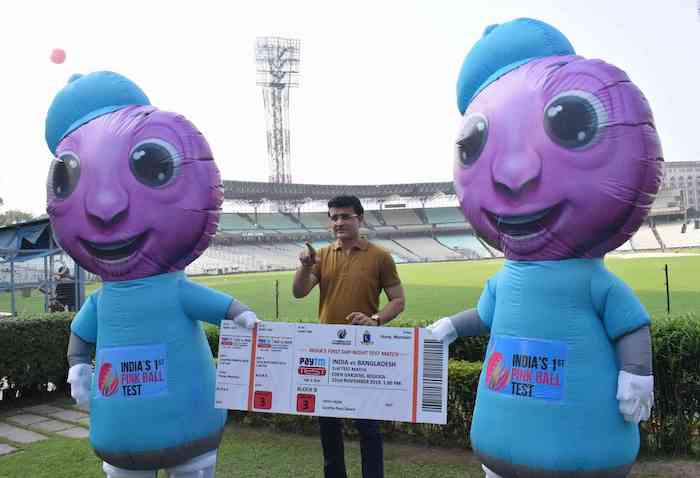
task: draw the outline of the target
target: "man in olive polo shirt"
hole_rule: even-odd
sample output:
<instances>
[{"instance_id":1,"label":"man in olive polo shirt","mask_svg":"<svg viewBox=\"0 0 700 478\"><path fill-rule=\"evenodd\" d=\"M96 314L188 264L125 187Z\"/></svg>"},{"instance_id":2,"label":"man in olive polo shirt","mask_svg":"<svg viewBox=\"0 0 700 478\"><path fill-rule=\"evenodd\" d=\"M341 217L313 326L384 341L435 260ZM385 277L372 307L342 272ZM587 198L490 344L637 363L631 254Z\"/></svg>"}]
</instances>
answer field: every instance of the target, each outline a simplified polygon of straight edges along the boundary
<instances>
[{"instance_id":1,"label":"man in olive polo shirt","mask_svg":"<svg viewBox=\"0 0 700 478\"><path fill-rule=\"evenodd\" d=\"M404 293L393 259L388 251L359 237L359 228L362 222L364 210L358 198L354 196L338 196L328 202L330 227L336 238L336 242L317 251L307 243L307 250L300 254L300 266L295 273L293 285L293 295L297 298L304 298L316 285L320 283L319 319L322 323L373 326L385 325L403 311L405 304ZM346 478L342 422L339 418L319 417L324 460L324 478ZM358 419L354 423L360 436L363 478L383 478L383 444L378 421ZM389 302L379 311L379 298L383 289Z\"/></svg>"}]
</instances>

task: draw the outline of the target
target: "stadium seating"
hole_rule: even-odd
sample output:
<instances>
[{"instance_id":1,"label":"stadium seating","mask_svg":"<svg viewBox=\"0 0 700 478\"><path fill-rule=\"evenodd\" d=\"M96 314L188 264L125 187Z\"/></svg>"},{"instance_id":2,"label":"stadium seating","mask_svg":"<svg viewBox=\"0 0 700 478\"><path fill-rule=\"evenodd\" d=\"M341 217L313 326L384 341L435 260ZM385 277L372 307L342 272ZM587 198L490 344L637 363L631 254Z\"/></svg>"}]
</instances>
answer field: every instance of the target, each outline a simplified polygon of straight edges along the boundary
<instances>
[{"instance_id":1,"label":"stadium seating","mask_svg":"<svg viewBox=\"0 0 700 478\"><path fill-rule=\"evenodd\" d=\"M464 223L465 219L463 214L459 208L455 207L443 207L439 208L425 208L424 211L427 219L429 223L434 224L459 223Z\"/></svg>"},{"instance_id":2,"label":"stadium seating","mask_svg":"<svg viewBox=\"0 0 700 478\"><path fill-rule=\"evenodd\" d=\"M650 226L643 224L640 228L635 235L631 238L631 245L634 250L656 250L662 248L655 236Z\"/></svg>"},{"instance_id":3,"label":"stadium seating","mask_svg":"<svg viewBox=\"0 0 700 478\"><path fill-rule=\"evenodd\" d=\"M662 238L666 247L671 248L676 248L695 247L700 246L700 230L694 228L691 223L690 227L686 226L685 232L682 232L683 226L683 222L673 222L675 223L663 224L657 224L656 228Z\"/></svg>"},{"instance_id":4,"label":"stadium seating","mask_svg":"<svg viewBox=\"0 0 700 478\"><path fill-rule=\"evenodd\" d=\"M626 241L626 242L616 249L616 251L623 252L629 251L633 251L631 240Z\"/></svg>"},{"instance_id":5,"label":"stadium seating","mask_svg":"<svg viewBox=\"0 0 700 478\"><path fill-rule=\"evenodd\" d=\"M422 224L423 222L413 209L383 209L382 215L387 225L401 226L404 225L413 225Z\"/></svg>"},{"instance_id":6,"label":"stadium seating","mask_svg":"<svg viewBox=\"0 0 700 478\"><path fill-rule=\"evenodd\" d=\"M441 234L436 236L436 240L438 241L446 247L459 253L466 257L473 258L488 258L493 256L486 247L472 234L453 234L451 235Z\"/></svg>"},{"instance_id":7,"label":"stadium seating","mask_svg":"<svg viewBox=\"0 0 700 478\"><path fill-rule=\"evenodd\" d=\"M380 239L376 238L372 239L372 243L380 246L392 253L392 256L395 256L395 261L400 262L417 262L422 261L422 258L414 254L400 245L396 242L392 240L386 239ZM397 257L401 259L401 261L397 261Z\"/></svg>"},{"instance_id":8,"label":"stadium seating","mask_svg":"<svg viewBox=\"0 0 700 478\"><path fill-rule=\"evenodd\" d=\"M219 230L224 231L236 231L249 230L256 229L256 226L246 218L236 213L222 213L220 216L219 226Z\"/></svg>"},{"instance_id":9,"label":"stadium seating","mask_svg":"<svg viewBox=\"0 0 700 478\"><path fill-rule=\"evenodd\" d=\"M431 237L406 237L404 238L397 238L395 241L404 248L409 250L415 255L419 257L423 260L434 261L464 259L464 256L445 246Z\"/></svg>"},{"instance_id":10,"label":"stadium seating","mask_svg":"<svg viewBox=\"0 0 700 478\"><path fill-rule=\"evenodd\" d=\"M319 249L331 243L333 239L328 229L327 211L295 213L258 213L256 225L252 213L228 213L221 216L220 230L234 234L222 235L222 240L188 268L188 273L224 273L237 271L295 269L298 265L298 253L304 249L304 238L312 239L315 248ZM493 258L503 257L503 253L485 243L477 238L458 207L426 207L428 208L369 209L364 212L365 223L359 233L390 252L396 263ZM668 247L700 247L700 230L691 222L682 233L682 222L655 225L655 230L647 224L643 225L633 238L619 247L618 252L657 250L661 248L660 240Z\"/></svg>"},{"instance_id":11,"label":"stadium seating","mask_svg":"<svg viewBox=\"0 0 700 478\"><path fill-rule=\"evenodd\" d=\"M303 226L309 229L327 229L329 224L329 220L326 212L312 212L310 213L301 213L299 219Z\"/></svg>"},{"instance_id":12,"label":"stadium seating","mask_svg":"<svg viewBox=\"0 0 700 478\"><path fill-rule=\"evenodd\" d=\"M365 211L364 218L364 223L371 227L379 226L383 225L379 218L381 213L378 211Z\"/></svg>"},{"instance_id":13,"label":"stadium seating","mask_svg":"<svg viewBox=\"0 0 700 478\"><path fill-rule=\"evenodd\" d=\"M310 241L310 243L315 250L318 250L322 248L331 244L331 241L325 240L313 240L315 241ZM297 245L301 248L306 248L305 243L301 242L296 242Z\"/></svg>"},{"instance_id":14,"label":"stadium seating","mask_svg":"<svg viewBox=\"0 0 700 478\"><path fill-rule=\"evenodd\" d=\"M301 229L301 225L290 218L290 216L282 213L257 213L257 222L259 226L265 229L278 230Z\"/></svg>"}]
</instances>

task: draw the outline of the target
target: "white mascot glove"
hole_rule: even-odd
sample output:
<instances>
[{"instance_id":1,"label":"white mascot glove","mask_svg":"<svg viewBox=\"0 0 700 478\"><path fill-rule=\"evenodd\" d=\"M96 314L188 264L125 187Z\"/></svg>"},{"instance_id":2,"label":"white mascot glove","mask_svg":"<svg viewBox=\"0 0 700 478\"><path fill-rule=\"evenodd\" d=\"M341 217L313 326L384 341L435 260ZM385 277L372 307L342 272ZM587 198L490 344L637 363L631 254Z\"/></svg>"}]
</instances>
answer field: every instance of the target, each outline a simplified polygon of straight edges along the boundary
<instances>
[{"instance_id":1,"label":"white mascot glove","mask_svg":"<svg viewBox=\"0 0 700 478\"><path fill-rule=\"evenodd\" d=\"M71 387L71 395L78 405L88 405L89 407L90 401L91 390L93 375L93 370L91 365L82 363L70 367L67 381Z\"/></svg>"},{"instance_id":2,"label":"white mascot glove","mask_svg":"<svg viewBox=\"0 0 700 478\"><path fill-rule=\"evenodd\" d=\"M427 327L427 330L430 331L433 337L434 338L448 344L452 343L458 336L457 332L449 318L445 317L440 319Z\"/></svg>"},{"instance_id":3,"label":"white mascot glove","mask_svg":"<svg viewBox=\"0 0 700 478\"><path fill-rule=\"evenodd\" d=\"M616 398L619 400L619 409L625 420L636 424L649 418L652 406L654 401L653 394L653 375L647 376L643 376L637 375L621 370L618 377L618 386Z\"/></svg>"},{"instance_id":4,"label":"white mascot glove","mask_svg":"<svg viewBox=\"0 0 700 478\"><path fill-rule=\"evenodd\" d=\"M236 316L235 316L233 320L235 324L245 328L251 329L254 328L257 323L261 322L253 311L248 310L242 312Z\"/></svg>"}]
</instances>

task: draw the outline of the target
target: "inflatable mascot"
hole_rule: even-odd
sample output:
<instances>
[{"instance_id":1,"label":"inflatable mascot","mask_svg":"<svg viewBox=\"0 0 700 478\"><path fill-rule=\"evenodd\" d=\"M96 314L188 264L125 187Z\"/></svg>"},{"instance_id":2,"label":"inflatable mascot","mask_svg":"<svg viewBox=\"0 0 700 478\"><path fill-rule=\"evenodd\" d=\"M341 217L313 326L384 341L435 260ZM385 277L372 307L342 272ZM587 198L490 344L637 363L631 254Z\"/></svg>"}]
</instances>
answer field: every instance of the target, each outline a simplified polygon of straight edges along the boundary
<instances>
[{"instance_id":1,"label":"inflatable mascot","mask_svg":"<svg viewBox=\"0 0 700 478\"><path fill-rule=\"evenodd\" d=\"M465 58L458 81L458 105L464 120L456 143L455 188L464 214L481 237L505 254L506 260L499 272L489 279L475 308L438 321L429 328L445 342L463 336L491 334L479 382L470 439L488 477L549 478L598 478L627 476L639 449L638 421L648 419L653 401L649 316L628 286L606 269L602 256L627 241L644 221L660 184L662 154L648 102L623 71L600 60L589 60L576 55L569 41L554 27L533 19L521 19L489 27Z\"/></svg>"},{"instance_id":2,"label":"inflatable mascot","mask_svg":"<svg viewBox=\"0 0 700 478\"><path fill-rule=\"evenodd\" d=\"M56 240L79 265L102 278L103 286L88 298L72 322L68 354L70 391L78 403L90 403L90 441L108 477L155 477L158 469L165 469L168 477L212 477L227 411L214 408L215 370L212 355L200 321L218 325L225 317L250 328L259 320L246 306L226 295L188 281L182 270L205 250L217 228L223 194L218 170L204 136L183 116L154 108L137 85L121 75L106 71L74 76L52 101L46 120L46 141L54 157L48 179L48 211ZM96 344L95 373L91 372L91 345Z\"/></svg>"}]
</instances>

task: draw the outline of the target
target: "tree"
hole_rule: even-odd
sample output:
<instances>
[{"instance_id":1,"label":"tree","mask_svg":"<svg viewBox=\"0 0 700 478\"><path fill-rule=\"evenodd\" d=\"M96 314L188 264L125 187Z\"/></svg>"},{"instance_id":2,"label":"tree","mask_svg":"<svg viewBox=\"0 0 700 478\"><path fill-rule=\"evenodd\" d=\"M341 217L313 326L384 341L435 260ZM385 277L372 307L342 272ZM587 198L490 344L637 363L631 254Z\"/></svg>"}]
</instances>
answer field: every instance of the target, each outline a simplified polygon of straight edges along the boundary
<instances>
[{"instance_id":1,"label":"tree","mask_svg":"<svg viewBox=\"0 0 700 478\"><path fill-rule=\"evenodd\" d=\"M26 221L31 220L33 217L33 214L17 210L9 210L3 213L0 213L0 226L4 226Z\"/></svg>"}]
</instances>

